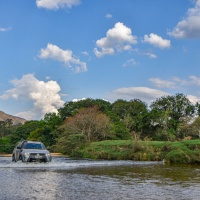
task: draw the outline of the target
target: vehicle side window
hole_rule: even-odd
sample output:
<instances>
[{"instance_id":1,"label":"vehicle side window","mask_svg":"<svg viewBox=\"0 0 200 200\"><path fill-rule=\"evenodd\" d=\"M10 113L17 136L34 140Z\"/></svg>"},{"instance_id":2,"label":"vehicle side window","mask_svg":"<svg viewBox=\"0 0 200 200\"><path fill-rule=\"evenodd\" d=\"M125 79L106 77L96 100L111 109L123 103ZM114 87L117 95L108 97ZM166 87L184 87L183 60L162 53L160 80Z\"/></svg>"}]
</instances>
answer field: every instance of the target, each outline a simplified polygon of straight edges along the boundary
<instances>
[{"instance_id":1,"label":"vehicle side window","mask_svg":"<svg viewBox=\"0 0 200 200\"><path fill-rule=\"evenodd\" d=\"M28 143L25 141L23 141L21 145L21 148L25 148L23 147Z\"/></svg>"},{"instance_id":2,"label":"vehicle side window","mask_svg":"<svg viewBox=\"0 0 200 200\"><path fill-rule=\"evenodd\" d=\"M21 147L21 142L19 142L16 147Z\"/></svg>"}]
</instances>

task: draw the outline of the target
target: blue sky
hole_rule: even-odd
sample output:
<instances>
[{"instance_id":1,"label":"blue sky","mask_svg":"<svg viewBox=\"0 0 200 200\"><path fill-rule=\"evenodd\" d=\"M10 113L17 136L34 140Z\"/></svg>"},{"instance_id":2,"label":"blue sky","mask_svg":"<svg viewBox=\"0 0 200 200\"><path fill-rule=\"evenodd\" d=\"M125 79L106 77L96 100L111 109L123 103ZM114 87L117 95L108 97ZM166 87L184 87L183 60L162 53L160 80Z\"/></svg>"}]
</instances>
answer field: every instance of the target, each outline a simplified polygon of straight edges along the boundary
<instances>
[{"instance_id":1,"label":"blue sky","mask_svg":"<svg viewBox=\"0 0 200 200\"><path fill-rule=\"evenodd\" d=\"M149 103L164 95L173 95L177 93L184 93L194 103L200 101L200 0L100 0L0 0L0 110L10 114L22 117L26 119L42 119L45 113L57 111L65 102L84 98L103 99L113 102L118 99L128 100L138 98Z\"/></svg>"}]
</instances>

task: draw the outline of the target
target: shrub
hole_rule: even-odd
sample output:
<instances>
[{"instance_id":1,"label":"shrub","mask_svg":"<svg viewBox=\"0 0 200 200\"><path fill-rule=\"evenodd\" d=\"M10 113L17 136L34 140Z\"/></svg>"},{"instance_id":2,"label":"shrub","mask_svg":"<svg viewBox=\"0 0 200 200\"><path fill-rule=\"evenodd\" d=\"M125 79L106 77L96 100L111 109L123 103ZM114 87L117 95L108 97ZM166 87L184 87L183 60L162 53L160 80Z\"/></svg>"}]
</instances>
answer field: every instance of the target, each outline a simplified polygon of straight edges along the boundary
<instances>
[{"instance_id":1,"label":"shrub","mask_svg":"<svg viewBox=\"0 0 200 200\"><path fill-rule=\"evenodd\" d=\"M166 156L165 159L171 163L184 164L192 163L191 162L191 160L189 155L185 152L181 150L172 150L174 151L170 151Z\"/></svg>"},{"instance_id":2,"label":"shrub","mask_svg":"<svg viewBox=\"0 0 200 200\"><path fill-rule=\"evenodd\" d=\"M6 137L2 137L4 138L0 138L0 152L3 153L11 153L13 149L13 145L10 144L10 138Z\"/></svg>"}]
</instances>

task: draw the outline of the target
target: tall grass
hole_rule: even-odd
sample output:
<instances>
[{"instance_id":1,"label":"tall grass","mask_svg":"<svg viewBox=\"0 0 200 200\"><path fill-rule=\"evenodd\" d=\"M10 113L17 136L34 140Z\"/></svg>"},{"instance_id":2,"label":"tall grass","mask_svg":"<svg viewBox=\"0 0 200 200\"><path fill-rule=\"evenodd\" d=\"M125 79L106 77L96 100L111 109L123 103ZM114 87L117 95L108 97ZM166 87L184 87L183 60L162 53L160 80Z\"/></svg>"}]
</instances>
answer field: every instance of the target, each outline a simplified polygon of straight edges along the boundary
<instances>
[{"instance_id":1,"label":"tall grass","mask_svg":"<svg viewBox=\"0 0 200 200\"><path fill-rule=\"evenodd\" d=\"M170 163L187 163L189 164L200 163L200 140L191 140L175 142L150 141L133 140L111 140L109 141L93 142L83 149L78 149L73 156L77 156L85 158L99 159L116 160L124 160L145 161L160 161L164 160Z\"/></svg>"}]
</instances>

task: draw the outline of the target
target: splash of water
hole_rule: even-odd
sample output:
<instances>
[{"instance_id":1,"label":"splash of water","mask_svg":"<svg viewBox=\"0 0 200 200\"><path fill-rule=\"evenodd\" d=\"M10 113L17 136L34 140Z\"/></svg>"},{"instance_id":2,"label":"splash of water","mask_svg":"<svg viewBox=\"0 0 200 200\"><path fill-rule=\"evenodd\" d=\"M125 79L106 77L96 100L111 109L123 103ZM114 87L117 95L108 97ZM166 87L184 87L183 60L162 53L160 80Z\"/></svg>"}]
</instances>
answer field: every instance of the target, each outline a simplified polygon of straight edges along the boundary
<instances>
[{"instance_id":1,"label":"splash of water","mask_svg":"<svg viewBox=\"0 0 200 200\"><path fill-rule=\"evenodd\" d=\"M10 157L3 157L5 158L0 157L0 168L29 168L46 169L50 169L54 168L59 169L65 169L80 168L85 167L83 168L94 167L107 166L134 165L149 165L162 164L162 162L144 162L124 161L110 161L102 160L98 161L90 160L75 160L67 158L61 158L57 157L53 158L52 162L48 163L30 162L32 163L24 163L20 161L16 162L12 162Z\"/></svg>"}]
</instances>

